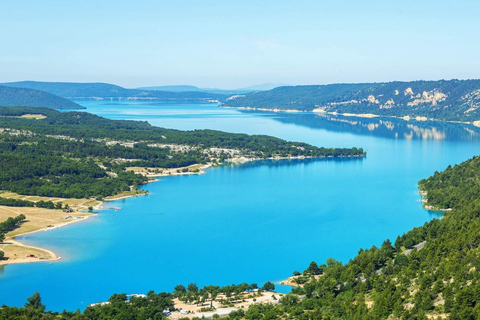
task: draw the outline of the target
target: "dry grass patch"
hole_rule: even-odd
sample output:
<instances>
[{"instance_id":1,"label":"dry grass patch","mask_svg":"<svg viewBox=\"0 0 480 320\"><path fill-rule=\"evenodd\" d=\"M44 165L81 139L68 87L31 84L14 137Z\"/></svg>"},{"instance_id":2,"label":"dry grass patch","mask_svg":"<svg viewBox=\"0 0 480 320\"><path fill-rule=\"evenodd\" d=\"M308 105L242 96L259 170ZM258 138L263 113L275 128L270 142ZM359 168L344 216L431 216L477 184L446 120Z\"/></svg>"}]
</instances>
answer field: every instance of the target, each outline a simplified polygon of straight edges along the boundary
<instances>
[{"instance_id":1,"label":"dry grass patch","mask_svg":"<svg viewBox=\"0 0 480 320\"><path fill-rule=\"evenodd\" d=\"M4 251L4 255L7 260L0 261L0 265L4 264L17 263L33 262L58 259L53 252L39 248L26 246L12 239L19 235L62 226L77 221L76 219L83 219L91 215L90 213L72 212L74 213L66 213L62 210L58 210L30 207L14 207L0 206L0 221L4 221L11 217L15 217L21 214L25 215L26 219L21 223L19 227L7 233L5 241L0 244L0 250ZM65 218L71 216L67 219Z\"/></svg>"},{"instance_id":2,"label":"dry grass patch","mask_svg":"<svg viewBox=\"0 0 480 320\"><path fill-rule=\"evenodd\" d=\"M33 262L45 260L53 260L57 259L56 255L55 255L48 251L38 248L27 246L22 245L17 243L12 243L7 240L5 244L0 244L0 249L3 250L5 255L9 259L0 261L0 265L5 264L24 262Z\"/></svg>"},{"instance_id":3,"label":"dry grass patch","mask_svg":"<svg viewBox=\"0 0 480 320\"><path fill-rule=\"evenodd\" d=\"M39 120L40 119L45 119L48 117L42 114L25 114L23 115L18 117L18 118L33 119Z\"/></svg>"},{"instance_id":4,"label":"dry grass patch","mask_svg":"<svg viewBox=\"0 0 480 320\"><path fill-rule=\"evenodd\" d=\"M24 214L26 218L24 222L17 228L7 233L6 236L10 238L26 233L34 232L39 230L46 229L48 225L58 226L73 221L73 217L83 217L91 215L92 214L77 212L67 214L61 210L55 210L31 207L14 207L0 206L0 221L5 221L9 217L15 217L21 214ZM72 217L66 220L64 219L67 215L71 215Z\"/></svg>"}]
</instances>

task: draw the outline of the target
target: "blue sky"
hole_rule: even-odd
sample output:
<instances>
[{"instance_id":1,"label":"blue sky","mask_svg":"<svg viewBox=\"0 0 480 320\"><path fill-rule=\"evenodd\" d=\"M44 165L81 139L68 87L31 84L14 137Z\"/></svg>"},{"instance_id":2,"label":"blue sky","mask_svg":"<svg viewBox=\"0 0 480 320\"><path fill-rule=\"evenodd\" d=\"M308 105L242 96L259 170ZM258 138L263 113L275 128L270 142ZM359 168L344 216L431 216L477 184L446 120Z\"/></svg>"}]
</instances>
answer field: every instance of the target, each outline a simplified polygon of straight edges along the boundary
<instances>
[{"instance_id":1,"label":"blue sky","mask_svg":"<svg viewBox=\"0 0 480 320\"><path fill-rule=\"evenodd\" d=\"M0 8L0 82L24 80L96 82L107 82L129 87L157 85L190 84L205 87L236 88L260 83L321 84L340 82L373 82L399 80L470 78L480 78L480 1L421 1L281 1L226 1L205 0L201 1L147 1L99 0L39 1L1 0Z\"/></svg>"}]
</instances>

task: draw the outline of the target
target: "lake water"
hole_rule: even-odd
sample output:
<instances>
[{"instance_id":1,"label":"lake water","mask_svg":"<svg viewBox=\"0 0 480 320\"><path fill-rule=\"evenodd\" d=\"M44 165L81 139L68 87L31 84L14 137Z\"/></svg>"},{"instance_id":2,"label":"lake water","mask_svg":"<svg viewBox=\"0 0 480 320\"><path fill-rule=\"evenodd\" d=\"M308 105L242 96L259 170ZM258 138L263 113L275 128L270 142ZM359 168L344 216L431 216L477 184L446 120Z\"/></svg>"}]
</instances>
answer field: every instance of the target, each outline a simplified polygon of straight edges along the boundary
<instances>
[{"instance_id":1,"label":"lake water","mask_svg":"<svg viewBox=\"0 0 480 320\"><path fill-rule=\"evenodd\" d=\"M206 128L253 134L265 134L326 147L363 147L369 153L365 159L266 161L210 168L205 175L168 177L142 187L150 191L149 195L107 203L100 214L85 221L51 231L19 237L24 243L46 247L63 256L59 262L12 265L0 269L0 305L22 306L28 297L38 290L48 309L56 310L84 308L90 303L105 301L114 293L145 293L149 291L172 291L175 285L195 282L200 286L212 284L222 285L245 282L261 284L266 281L279 281L291 275L294 270L303 271L313 259L321 264L330 257L346 262L356 254L359 248L378 246L388 237L394 242L397 236L440 215L422 209L416 182L451 164L456 164L480 153L479 130L473 126L385 119L332 118L307 113L293 114L246 112L209 105L183 105L131 102L79 101L89 112L113 119L147 120L153 125L186 130ZM278 291L288 292L290 288L277 286ZM123 207L115 212L112 207Z\"/></svg>"}]
</instances>

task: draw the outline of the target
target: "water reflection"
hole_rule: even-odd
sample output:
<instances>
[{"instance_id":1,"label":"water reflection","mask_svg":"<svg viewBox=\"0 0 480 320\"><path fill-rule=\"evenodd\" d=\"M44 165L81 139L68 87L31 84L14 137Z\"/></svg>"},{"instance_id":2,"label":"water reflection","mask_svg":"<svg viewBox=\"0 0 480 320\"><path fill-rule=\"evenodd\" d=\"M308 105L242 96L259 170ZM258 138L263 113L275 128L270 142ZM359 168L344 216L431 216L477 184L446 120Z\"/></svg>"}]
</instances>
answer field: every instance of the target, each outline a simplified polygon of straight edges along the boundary
<instances>
[{"instance_id":1,"label":"water reflection","mask_svg":"<svg viewBox=\"0 0 480 320\"><path fill-rule=\"evenodd\" d=\"M274 116L263 113L263 116L268 116L277 121L288 124L294 124L308 127L316 129L323 129L331 131L377 136L381 137L394 139L437 140L455 140L480 141L480 128L470 124L442 122L438 121L419 121L410 119L409 121L395 118L366 118L337 116L324 114L304 113L279 113ZM242 112L256 112L242 110Z\"/></svg>"},{"instance_id":2,"label":"water reflection","mask_svg":"<svg viewBox=\"0 0 480 320\"><path fill-rule=\"evenodd\" d=\"M427 211L430 216L430 217L439 219L443 217L445 213L444 211L438 210L427 210Z\"/></svg>"},{"instance_id":3,"label":"water reflection","mask_svg":"<svg viewBox=\"0 0 480 320\"><path fill-rule=\"evenodd\" d=\"M229 163L225 165L235 167L239 169L244 169L248 168L264 166L271 167L279 167L289 165L298 165L307 166L316 162L334 162L338 163L343 162L363 162L366 157L332 157L328 158L316 158L294 159L277 159L279 160L270 159L251 161L246 162L242 163Z\"/></svg>"}]
</instances>

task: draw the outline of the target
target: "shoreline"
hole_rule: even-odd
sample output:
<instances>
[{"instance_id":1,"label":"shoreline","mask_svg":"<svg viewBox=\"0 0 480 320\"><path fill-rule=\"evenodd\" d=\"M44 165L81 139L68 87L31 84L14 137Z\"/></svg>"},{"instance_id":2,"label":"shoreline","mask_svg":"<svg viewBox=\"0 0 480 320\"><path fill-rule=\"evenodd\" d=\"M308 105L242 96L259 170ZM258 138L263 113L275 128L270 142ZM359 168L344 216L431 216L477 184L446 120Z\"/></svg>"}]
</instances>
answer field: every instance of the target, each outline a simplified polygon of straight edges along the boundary
<instances>
[{"instance_id":1,"label":"shoreline","mask_svg":"<svg viewBox=\"0 0 480 320\"><path fill-rule=\"evenodd\" d=\"M164 169L168 172L167 173L161 172L163 173L147 174L145 175L146 177L151 178L163 177L174 176L189 175L193 175L206 174L205 170L214 166L212 163L208 163L204 165L198 164L194 164L189 166L176 168ZM188 169L190 168L195 168L199 170L198 172L194 172L190 171L184 172L181 171L182 169ZM148 182L148 183L157 181L159 180L154 179L153 180ZM179 172L176 170L181 170Z\"/></svg>"},{"instance_id":2,"label":"shoreline","mask_svg":"<svg viewBox=\"0 0 480 320\"><path fill-rule=\"evenodd\" d=\"M426 191L420 189L419 192L419 193L422 197L420 200L421 203L422 201L422 206L425 210L436 211L447 212L453 210L450 208L439 208L432 205L428 205L427 202L428 202L427 193Z\"/></svg>"},{"instance_id":3,"label":"shoreline","mask_svg":"<svg viewBox=\"0 0 480 320\"><path fill-rule=\"evenodd\" d=\"M169 174L165 173L151 174L146 174L143 172L136 172L133 170L135 173L144 175L148 178L153 178L147 181L144 185L160 181L160 180L154 178L163 177L176 176L187 175L191 175L206 174L205 170L214 166L213 164L209 163L198 168L201 169L197 172L175 172L178 170L195 166L199 166L201 164L195 164L190 166L184 167L166 169L172 172ZM128 195L114 196L108 197L98 202L100 203L93 207L94 210L103 210L103 203L108 202L115 201L125 199L148 195L148 191L144 192L139 192L134 194Z\"/></svg>"},{"instance_id":4,"label":"shoreline","mask_svg":"<svg viewBox=\"0 0 480 320\"><path fill-rule=\"evenodd\" d=\"M307 283L313 279L316 280L317 280L323 275L304 275L302 274L297 276L293 275L284 280L279 281L278 284L283 285L294 287L299 287L301 288ZM295 281L300 278L305 278L308 280L304 283L300 284Z\"/></svg>"},{"instance_id":5,"label":"shoreline","mask_svg":"<svg viewBox=\"0 0 480 320\"><path fill-rule=\"evenodd\" d=\"M97 215L96 213L83 213L82 219L68 221L58 224L51 228L42 228L35 230L20 233L13 236L7 236L2 244L1 250L5 252L5 245L12 245L23 249L27 248L40 253L49 257L29 257L13 259L0 260L0 266L25 263L44 262L53 262L62 259L54 251L37 246L32 246L24 244L15 239L18 237L43 231L48 231L63 227L70 224L83 221L92 216ZM159 180L153 178L163 177L187 175L207 174L204 170L216 166L216 164L208 163L204 165L196 164L185 167L166 169L168 173L162 172L163 173L150 174L142 173L147 177L152 179L145 183L159 182ZM312 159L316 158L320 159L325 158L355 158L366 157L366 155L355 155L353 156L341 156L337 157L333 156L313 157L302 156L288 157L251 158L243 157L235 157L225 160L223 164L229 163L238 164L249 162L265 160ZM92 208L95 210L104 210L103 205L107 202L131 198L143 195L147 195L148 191L144 193L140 192L127 195L112 196L101 201ZM188 172L177 171L194 167L199 170L197 172L187 171ZM81 213L79 210L75 213Z\"/></svg>"},{"instance_id":6,"label":"shoreline","mask_svg":"<svg viewBox=\"0 0 480 320\"><path fill-rule=\"evenodd\" d=\"M49 231L66 226L68 225L86 220L92 216L97 214L90 214L82 215L82 219L76 220L67 221L65 222L50 228L43 228L36 230L29 231L20 233L13 236L7 236L2 244L3 246L2 251L6 252L5 251L5 245L15 247L29 250L46 255L47 257L28 257L12 259L10 258L6 260L0 260L0 266L4 266L14 264L28 263L43 262L52 262L60 260L62 256L58 256L54 251L41 247L37 246L27 245L15 239L29 234L37 233L43 231Z\"/></svg>"},{"instance_id":7,"label":"shoreline","mask_svg":"<svg viewBox=\"0 0 480 320\"><path fill-rule=\"evenodd\" d=\"M230 159L226 159L225 162L239 164L249 162L267 160L293 160L316 159L324 159L347 158L362 158L366 157L366 153L362 155L340 156L304 156L282 157L278 157L258 158L236 157Z\"/></svg>"},{"instance_id":8,"label":"shoreline","mask_svg":"<svg viewBox=\"0 0 480 320\"><path fill-rule=\"evenodd\" d=\"M18 248L27 249L48 256L48 258L29 257L3 260L0 260L0 266L3 266L15 264L29 263L44 262L53 262L58 261L62 258L51 250L37 246L27 245L15 239L18 237L43 231L48 231L63 227L70 224L83 221L97 214L93 213L85 213L82 219L67 221L50 228L42 228L35 230L20 233L13 236L7 236L2 244L1 250L5 252L5 246L14 246ZM150 178L197 174L206 174L205 170L213 166L213 164L209 164L203 165L199 168L199 172L176 172L176 170L180 170L189 167L172 168L170 174L164 174L146 175ZM103 204L106 202L130 198L148 194L149 193L137 193L129 195L124 195L117 197L113 196L109 199L105 199L94 206L94 210L103 210ZM149 183L160 181L156 179L153 179L146 182ZM80 213L80 210L75 212ZM192 166L199 166L196 164Z\"/></svg>"},{"instance_id":9,"label":"shoreline","mask_svg":"<svg viewBox=\"0 0 480 320\"><path fill-rule=\"evenodd\" d=\"M425 122L430 121L471 125L476 127L480 127L480 120L475 120L470 122L466 121L443 120L434 118L429 118L425 116L411 116L409 115L403 116L381 115L369 113L364 114L360 113L340 113L335 111L331 112L324 111L319 109L319 108L311 110L282 109L275 108L271 109L267 108L245 107L236 107L219 105L219 107L230 109L237 109L244 110L259 111L279 113L305 113L322 114L326 114L336 116L350 117L365 118L392 118L407 121L413 120L421 122Z\"/></svg>"},{"instance_id":10,"label":"shoreline","mask_svg":"<svg viewBox=\"0 0 480 320\"><path fill-rule=\"evenodd\" d=\"M50 262L57 261L61 259L61 257L56 255L53 251L44 248L33 246L26 245L20 242L15 240L15 238L10 239L5 239L4 243L10 242L10 244L19 247L31 249L44 252L50 256L50 258L43 259L37 258L33 258L27 257L11 261L7 260L0 260L0 266L3 266L15 264L31 263L42 262ZM33 233L32 231L28 233ZM34 231L37 232L39 231Z\"/></svg>"}]
</instances>

